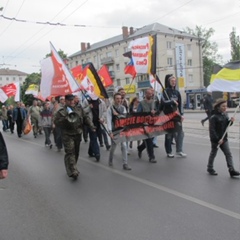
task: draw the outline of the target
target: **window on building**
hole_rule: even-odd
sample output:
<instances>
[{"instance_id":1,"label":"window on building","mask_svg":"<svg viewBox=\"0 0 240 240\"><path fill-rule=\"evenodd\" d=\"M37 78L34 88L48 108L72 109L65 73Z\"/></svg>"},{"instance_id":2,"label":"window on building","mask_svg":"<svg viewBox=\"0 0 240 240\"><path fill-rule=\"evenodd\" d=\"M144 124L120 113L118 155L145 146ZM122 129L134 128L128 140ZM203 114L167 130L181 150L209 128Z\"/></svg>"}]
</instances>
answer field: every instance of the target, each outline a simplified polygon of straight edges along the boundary
<instances>
[{"instance_id":1,"label":"window on building","mask_svg":"<svg viewBox=\"0 0 240 240\"><path fill-rule=\"evenodd\" d=\"M107 52L106 55L108 57L112 57L112 52Z\"/></svg>"},{"instance_id":2,"label":"window on building","mask_svg":"<svg viewBox=\"0 0 240 240\"><path fill-rule=\"evenodd\" d=\"M13 81L15 81L15 79L17 78L13 77Z\"/></svg>"},{"instance_id":3,"label":"window on building","mask_svg":"<svg viewBox=\"0 0 240 240\"><path fill-rule=\"evenodd\" d=\"M97 63L97 56L94 56L94 63Z\"/></svg>"},{"instance_id":4,"label":"window on building","mask_svg":"<svg viewBox=\"0 0 240 240\"><path fill-rule=\"evenodd\" d=\"M6 81L9 81L9 77L6 77Z\"/></svg>"},{"instance_id":5,"label":"window on building","mask_svg":"<svg viewBox=\"0 0 240 240\"><path fill-rule=\"evenodd\" d=\"M120 71L120 64L116 64L116 70L119 71Z\"/></svg>"},{"instance_id":6,"label":"window on building","mask_svg":"<svg viewBox=\"0 0 240 240\"><path fill-rule=\"evenodd\" d=\"M187 65L190 66L192 66L192 59L188 59L187 61Z\"/></svg>"},{"instance_id":7,"label":"window on building","mask_svg":"<svg viewBox=\"0 0 240 240\"><path fill-rule=\"evenodd\" d=\"M126 82L126 84L130 84L130 80L127 76L127 78L125 78Z\"/></svg>"},{"instance_id":8,"label":"window on building","mask_svg":"<svg viewBox=\"0 0 240 240\"><path fill-rule=\"evenodd\" d=\"M168 41L166 43L167 45L167 49L172 49L172 42Z\"/></svg>"},{"instance_id":9,"label":"window on building","mask_svg":"<svg viewBox=\"0 0 240 240\"><path fill-rule=\"evenodd\" d=\"M78 61L75 61L75 66L78 66Z\"/></svg>"},{"instance_id":10,"label":"window on building","mask_svg":"<svg viewBox=\"0 0 240 240\"><path fill-rule=\"evenodd\" d=\"M124 53L128 52L129 51L128 47L124 47Z\"/></svg>"},{"instance_id":11,"label":"window on building","mask_svg":"<svg viewBox=\"0 0 240 240\"><path fill-rule=\"evenodd\" d=\"M191 44L187 44L187 50L190 51L191 51Z\"/></svg>"},{"instance_id":12,"label":"window on building","mask_svg":"<svg viewBox=\"0 0 240 240\"><path fill-rule=\"evenodd\" d=\"M169 66L173 66L173 59L171 58L167 58L167 65Z\"/></svg>"},{"instance_id":13,"label":"window on building","mask_svg":"<svg viewBox=\"0 0 240 240\"><path fill-rule=\"evenodd\" d=\"M0 77L0 80L2 80L2 77Z\"/></svg>"},{"instance_id":14,"label":"window on building","mask_svg":"<svg viewBox=\"0 0 240 240\"><path fill-rule=\"evenodd\" d=\"M119 57L119 49L116 49L115 52L115 57Z\"/></svg>"},{"instance_id":15,"label":"window on building","mask_svg":"<svg viewBox=\"0 0 240 240\"><path fill-rule=\"evenodd\" d=\"M188 77L188 86L194 86L194 83L193 74L189 74Z\"/></svg>"},{"instance_id":16,"label":"window on building","mask_svg":"<svg viewBox=\"0 0 240 240\"><path fill-rule=\"evenodd\" d=\"M104 59L103 58L103 54L100 54L100 60Z\"/></svg>"},{"instance_id":17,"label":"window on building","mask_svg":"<svg viewBox=\"0 0 240 240\"><path fill-rule=\"evenodd\" d=\"M117 86L121 86L121 80L119 79L117 79Z\"/></svg>"},{"instance_id":18,"label":"window on building","mask_svg":"<svg viewBox=\"0 0 240 240\"><path fill-rule=\"evenodd\" d=\"M19 77L19 81L22 81L22 77Z\"/></svg>"}]
</instances>

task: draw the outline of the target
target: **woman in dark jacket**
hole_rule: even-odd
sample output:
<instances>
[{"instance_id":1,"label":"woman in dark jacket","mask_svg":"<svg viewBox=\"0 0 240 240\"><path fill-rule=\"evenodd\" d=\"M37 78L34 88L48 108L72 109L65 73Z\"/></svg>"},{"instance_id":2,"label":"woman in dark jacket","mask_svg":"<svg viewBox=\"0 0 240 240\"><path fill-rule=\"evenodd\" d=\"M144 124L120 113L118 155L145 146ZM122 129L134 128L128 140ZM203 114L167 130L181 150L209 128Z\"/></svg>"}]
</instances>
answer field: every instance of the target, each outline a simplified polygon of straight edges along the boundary
<instances>
[{"instance_id":1,"label":"woman in dark jacket","mask_svg":"<svg viewBox=\"0 0 240 240\"><path fill-rule=\"evenodd\" d=\"M0 179L3 179L7 177L8 173L8 165L9 163L8 158L8 154L5 142L1 132L0 133Z\"/></svg>"},{"instance_id":2,"label":"woman in dark jacket","mask_svg":"<svg viewBox=\"0 0 240 240\"><path fill-rule=\"evenodd\" d=\"M231 126L235 119L232 117L229 121L229 119L226 113L227 105L226 100L222 99L218 99L214 105L214 112L210 119L209 130L211 145L211 150L208 161L207 170L210 175L218 175L216 171L214 170L213 166L214 160L217 154L218 148L219 146L226 158L227 165L229 170L229 173L231 177L238 176L240 175L240 173L235 170L234 168L231 151L230 150L227 135L225 132L230 123Z\"/></svg>"}]
</instances>

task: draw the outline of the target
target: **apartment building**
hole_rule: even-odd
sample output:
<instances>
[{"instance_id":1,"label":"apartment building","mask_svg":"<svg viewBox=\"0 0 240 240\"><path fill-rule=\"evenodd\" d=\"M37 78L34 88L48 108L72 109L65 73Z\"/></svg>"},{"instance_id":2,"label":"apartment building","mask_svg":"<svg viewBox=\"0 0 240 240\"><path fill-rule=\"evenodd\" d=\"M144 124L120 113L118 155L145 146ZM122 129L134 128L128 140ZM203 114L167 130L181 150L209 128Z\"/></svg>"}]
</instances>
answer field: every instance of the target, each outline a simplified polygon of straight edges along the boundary
<instances>
[{"instance_id":1,"label":"apartment building","mask_svg":"<svg viewBox=\"0 0 240 240\"><path fill-rule=\"evenodd\" d=\"M158 23L155 23L136 29L123 26L121 34L94 44L86 43L81 43L81 49L75 53L69 56L69 67L72 68L78 65L92 62L97 70L103 65L107 65L110 73L115 85L108 88L108 92L111 97L115 88L121 86L126 89L128 98L130 99L136 95L140 97L144 96L144 91L150 86L148 74L140 74L132 81L131 75L127 75L123 72L125 67L129 62L129 58L123 56L124 53L130 50L128 47L130 42L135 39L151 35L157 35L157 74L163 84L164 84L164 79L166 74L174 74L178 79L178 88L182 95L184 104L188 107L194 100L196 108L200 107L200 100L205 92L205 87L203 86L202 57L201 39L187 33Z\"/></svg>"},{"instance_id":2,"label":"apartment building","mask_svg":"<svg viewBox=\"0 0 240 240\"><path fill-rule=\"evenodd\" d=\"M8 68L3 68L5 69L0 69L0 87L1 87L8 84L16 82L20 82L20 85L24 84L25 80L29 74L16 70L12 70Z\"/></svg>"}]
</instances>

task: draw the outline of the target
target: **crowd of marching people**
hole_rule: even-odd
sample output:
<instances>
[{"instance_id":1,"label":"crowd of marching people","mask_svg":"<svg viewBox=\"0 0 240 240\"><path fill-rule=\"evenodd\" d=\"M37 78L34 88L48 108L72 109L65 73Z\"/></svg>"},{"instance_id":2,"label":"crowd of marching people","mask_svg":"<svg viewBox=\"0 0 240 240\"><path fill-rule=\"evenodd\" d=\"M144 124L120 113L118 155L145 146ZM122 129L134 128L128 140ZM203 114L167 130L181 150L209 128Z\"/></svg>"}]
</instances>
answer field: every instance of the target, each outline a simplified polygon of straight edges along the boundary
<instances>
[{"instance_id":1,"label":"crowd of marching people","mask_svg":"<svg viewBox=\"0 0 240 240\"><path fill-rule=\"evenodd\" d=\"M142 158L142 153L146 148L149 163L154 165L157 161L154 151L157 146L156 141L157 137L149 138L140 141L115 143L113 133L115 129L114 120L127 113L149 113L153 116L161 112L168 114L177 111L179 114L176 131L165 134L165 140L164 147L168 158L174 158L175 155L179 157L186 157L187 155L183 150L183 144L184 134L182 125L184 120L182 106L182 102L180 93L176 88L176 78L172 75L167 75L165 81L165 89L160 100L154 93L154 89L150 88L145 91L144 99L140 101L137 97L133 98L130 103L126 98L126 93L124 89L120 87L114 95L111 102L107 99L92 99L87 96L82 99L75 95L71 94L64 96L52 97L51 100L44 102L38 100L34 100L31 106L26 108L24 104L19 101L15 107L11 106L7 107L2 105L1 118L3 127L3 131L10 131L12 135L16 124L17 137L21 138L27 121L31 121L33 137L36 138L43 133L45 137L44 144L46 148L52 149L54 143L58 151L65 150L64 162L67 174L70 178L77 179L79 174L77 163L79 157L81 141L89 142L88 151L88 155L99 162L101 158L101 148L105 146L106 150L109 151L108 165L112 167L114 163L114 154L117 146L120 145L121 149L122 161L123 170L130 171L131 167L128 160L129 156L129 150L135 143L138 154L138 158ZM219 146L226 156L227 164L229 171L231 177L235 176L239 176L239 172L234 169L231 152L230 153L226 134L223 141L217 131L227 129L225 125L235 120L222 116L226 109L226 103L222 100L215 106L216 114L209 119L211 125L210 130L210 135L212 147L207 167L207 171L212 175L218 175L212 166ZM176 145L176 152L174 153L172 147L174 141Z\"/></svg>"}]
</instances>

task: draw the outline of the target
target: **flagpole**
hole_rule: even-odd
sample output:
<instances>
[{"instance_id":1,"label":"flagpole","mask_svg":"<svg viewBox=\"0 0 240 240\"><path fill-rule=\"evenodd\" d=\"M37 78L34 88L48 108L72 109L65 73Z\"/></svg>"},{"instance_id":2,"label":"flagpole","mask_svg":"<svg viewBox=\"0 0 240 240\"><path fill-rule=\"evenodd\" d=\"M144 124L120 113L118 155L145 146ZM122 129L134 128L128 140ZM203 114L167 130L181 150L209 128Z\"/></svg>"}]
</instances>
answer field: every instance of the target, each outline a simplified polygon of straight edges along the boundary
<instances>
[{"instance_id":1,"label":"flagpole","mask_svg":"<svg viewBox=\"0 0 240 240\"><path fill-rule=\"evenodd\" d=\"M126 92L127 95L129 91L134 79L134 77L133 77L129 86Z\"/></svg>"},{"instance_id":2,"label":"flagpole","mask_svg":"<svg viewBox=\"0 0 240 240\"><path fill-rule=\"evenodd\" d=\"M222 141L226 135L228 131L228 129L230 126L232 122L233 121L229 121L229 123L221 139L219 140ZM235 118L235 116L240 106L240 102L237 107L236 107L233 115L232 118ZM219 148L220 144L218 144L217 148Z\"/></svg>"},{"instance_id":3,"label":"flagpole","mask_svg":"<svg viewBox=\"0 0 240 240\"><path fill-rule=\"evenodd\" d=\"M100 124L103 128L110 138L111 138L110 135L110 134L103 123L100 122ZM80 88L80 90L85 98L88 102L89 104L89 100L86 96L84 92L83 94L83 92ZM97 114L93 109L93 114L97 116ZM89 95L90 100L92 100L92 99Z\"/></svg>"}]
</instances>

